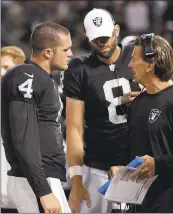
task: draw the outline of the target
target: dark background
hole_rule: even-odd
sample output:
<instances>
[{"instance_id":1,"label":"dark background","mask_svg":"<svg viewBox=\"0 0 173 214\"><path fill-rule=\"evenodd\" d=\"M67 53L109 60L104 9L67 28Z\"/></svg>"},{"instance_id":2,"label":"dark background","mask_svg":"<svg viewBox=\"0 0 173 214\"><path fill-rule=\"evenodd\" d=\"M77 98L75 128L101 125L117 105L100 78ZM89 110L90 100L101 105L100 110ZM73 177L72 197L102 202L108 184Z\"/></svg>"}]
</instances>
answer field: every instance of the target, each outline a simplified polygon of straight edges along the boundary
<instances>
[{"instance_id":1,"label":"dark background","mask_svg":"<svg viewBox=\"0 0 173 214\"><path fill-rule=\"evenodd\" d=\"M33 0L29 1L25 0L21 1L13 1L1 0L1 7L2 24L1 29L1 46L12 45L16 45L22 48L28 57L30 54L29 40L31 32L37 23L47 20L56 22L65 26L70 30L72 37L74 55L87 54L90 50L87 40L83 33L83 19L86 13L93 8L103 8L109 10L112 14L116 23L120 24L121 30L119 40L121 41L125 36L132 35L136 35L153 32L160 35L164 36L168 41L172 43L173 37L173 1L133 1L129 0L123 1L124 0L116 1L63 1L35 1Z\"/></svg>"}]
</instances>

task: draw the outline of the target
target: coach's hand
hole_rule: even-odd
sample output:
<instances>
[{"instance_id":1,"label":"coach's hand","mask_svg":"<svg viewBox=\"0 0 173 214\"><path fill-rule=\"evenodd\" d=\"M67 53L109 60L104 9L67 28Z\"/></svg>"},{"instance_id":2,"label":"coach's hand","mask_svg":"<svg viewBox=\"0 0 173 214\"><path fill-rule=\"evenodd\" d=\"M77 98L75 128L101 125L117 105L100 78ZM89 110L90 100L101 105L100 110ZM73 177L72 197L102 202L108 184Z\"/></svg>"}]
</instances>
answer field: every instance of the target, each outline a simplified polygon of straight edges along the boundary
<instances>
[{"instance_id":1,"label":"coach's hand","mask_svg":"<svg viewBox=\"0 0 173 214\"><path fill-rule=\"evenodd\" d=\"M72 185L72 187L69 197L69 205L72 212L74 213L78 212L79 207L81 202L84 200L86 201L86 205L90 208L91 206L91 202L90 198L89 193L82 183L77 183L79 184Z\"/></svg>"},{"instance_id":2,"label":"coach's hand","mask_svg":"<svg viewBox=\"0 0 173 214\"><path fill-rule=\"evenodd\" d=\"M138 96L141 92L139 91L134 91L136 92L132 91L134 92L130 92L123 95L125 96L126 100L128 103L133 101L137 95Z\"/></svg>"},{"instance_id":3,"label":"coach's hand","mask_svg":"<svg viewBox=\"0 0 173 214\"><path fill-rule=\"evenodd\" d=\"M113 166L109 169L108 174L108 178L110 179L114 178L113 177L117 172L121 166Z\"/></svg>"},{"instance_id":4,"label":"coach's hand","mask_svg":"<svg viewBox=\"0 0 173 214\"><path fill-rule=\"evenodd\" d=\"M131 177L132 179L136 179L138 181L143 180L143 179L151 177L155 175L155 161L153 157L146 155L141 157L144 161L143 164L140 165L137 169L132 175Z\"/></svg>"},{"instance_id":5,"label":"coach's hand","mask_svg":"<svg viewBox=\"0 0 173 214\"><path fill-rule=\"evenodd\" d=\"M46 213L62 213L61 206L59 202L56 197L55 197L53 193L50 193L50 194L40 197L40 201L45 212Z\"/></svg>"}]
</instances>

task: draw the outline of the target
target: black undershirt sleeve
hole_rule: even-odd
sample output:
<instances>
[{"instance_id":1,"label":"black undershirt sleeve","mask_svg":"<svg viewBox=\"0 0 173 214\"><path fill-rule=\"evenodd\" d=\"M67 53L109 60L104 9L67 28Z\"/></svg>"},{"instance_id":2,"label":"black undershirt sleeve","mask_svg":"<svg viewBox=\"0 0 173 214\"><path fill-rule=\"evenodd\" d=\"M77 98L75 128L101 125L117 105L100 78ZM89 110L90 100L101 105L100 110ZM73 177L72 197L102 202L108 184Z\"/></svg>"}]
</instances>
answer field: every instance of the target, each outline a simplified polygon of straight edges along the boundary
<instances>
[{"instance_id":1,"label":"black undershirt sleeve","mask_svg":"<svg viewBox=\"0 0 173 214\"><path fill-rule=\"evenodd\" d=\"M168 142L169 148L169 154L155 157L155 170L156 174L160 175L165 177L165 180L168 185L172 188L173 188L173 134L172 134ZM169 118L170 122L172 128L173 126L173 107L172 106L169 116Z\"/></svg>"},{"instance_id":2,"label":"black undershirt sleeve","mask_svg":"<svg viewBox=\"0 0 173 214\"><path fill-rule=\"evenodd\" d=\"M173 156L171 155L163 155L161 156L155 157L155 174L158 175L166 177L166 182L171 185L172 188L173 186Z\"/></svg>"},{"instance_id":3,"label":"black undershirt sleeve","mask_svg":"<svg viewBox=\"0 0 173 214\"><path fill-rule=\"evenodd\" d=\"M21 168L36 196L39 198L50 193L52 193L45 175L41 160L40 146L39 131L38 123L37 110L36 106L27 102L21 101L10 101L9 112L10 125L13 143L19 163Z\"/></svg>"},{"instance_id":4,"label":"black undershirt sleeve","mask_svg":"<svg viewBox=\"0 0 173 214\"><path fill-rule=\"evenodd\" d=\"M83 77L83 68L84 70L82 63L79 59L75 58L70 62L68 70L64 73L64 82L63 80L64 87L63 91L66 97L68 97L79 100L84 101L84 90L83 86L84 82Z\"/></svg>"}]
</instances>

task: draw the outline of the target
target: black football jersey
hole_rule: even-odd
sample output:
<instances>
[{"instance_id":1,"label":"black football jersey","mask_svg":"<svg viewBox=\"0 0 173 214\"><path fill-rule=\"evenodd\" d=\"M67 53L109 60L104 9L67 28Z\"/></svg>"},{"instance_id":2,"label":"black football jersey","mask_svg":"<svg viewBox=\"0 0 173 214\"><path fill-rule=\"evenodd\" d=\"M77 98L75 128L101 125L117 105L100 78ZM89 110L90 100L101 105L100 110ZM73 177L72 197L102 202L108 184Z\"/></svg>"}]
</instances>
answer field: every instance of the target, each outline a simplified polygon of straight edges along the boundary
<instances>
[{"instance_id":1,"label":"black football jersey","mask_svg":"<svg viewBox=\"0 0 173 214\"><path fill-rule=\"evenodd\" d=\"M2 80L1 89L2 100L1 104L2 116L2 128L1 130L7 159L11 166L11 169L8 173L8 175L22 177L26 177L37 196L45 195L51 191L45 177L53 177L58 178L64 181L66 180L65 175L66 174L65 167L65 157L63 145L63 139L59 119L61 115L62 105L58 91L58 86L49 74L43 70L40 66L31 61L29 61L22 65L18 65L7 73Z\"/></svg>"},{"instance_id":2,"label":"black football jersey","mask_svg":"<svg viewBox=\"0 0 173 214\"><path fill-rule=\"evenodd\" d=\"M105 169L112 165L123 164L125 151L127 147L128 136L127 113L127 107L124 103L123 94L135 90L139 90L138 84L133 81L133 75L128 66L131 57L133 46L131 45L124 47L121 46L122 50L121 54L115 64L109 65L100 61L95 54L92 54L88 57L74 58L70 63L68 71L65 72L64 83L64 92L67 97L78 99L85 102L85 134L84 138L85 144L85 151L84 164L91 166L96 167L95 163L102 165L97 167Z\"/></svg>"}]
</instances>

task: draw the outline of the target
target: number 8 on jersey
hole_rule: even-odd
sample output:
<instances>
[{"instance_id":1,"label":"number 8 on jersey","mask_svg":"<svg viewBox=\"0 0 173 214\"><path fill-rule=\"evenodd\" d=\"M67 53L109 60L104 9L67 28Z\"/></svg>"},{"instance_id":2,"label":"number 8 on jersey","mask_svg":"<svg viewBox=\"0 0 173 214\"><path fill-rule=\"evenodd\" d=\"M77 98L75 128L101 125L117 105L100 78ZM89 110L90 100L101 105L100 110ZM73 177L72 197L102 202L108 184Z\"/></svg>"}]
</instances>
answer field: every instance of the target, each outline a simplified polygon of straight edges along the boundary
<instances>
[{"instance_id":1,"label":"number 8 on jersey","mask_svg":"<svg viewBox=\"0 0 173 214\"><path fill-rule=\"evenodd\" d=\"M125 114L121 115L117 115L117 112L116 107L120 105L124 104L122 101L123 96L115 97L114 98L112 88L119 87L121 86L123 91L123 94L127 93L131 91L130 84L128 80L124 78L118 78L120 79L115 79L104 82L106 83L103 86L103 88L106 100L111 103L110 104L108 107L109 120L114 124L119 124L128 122Z\"/></svg>"}]
</instances>

